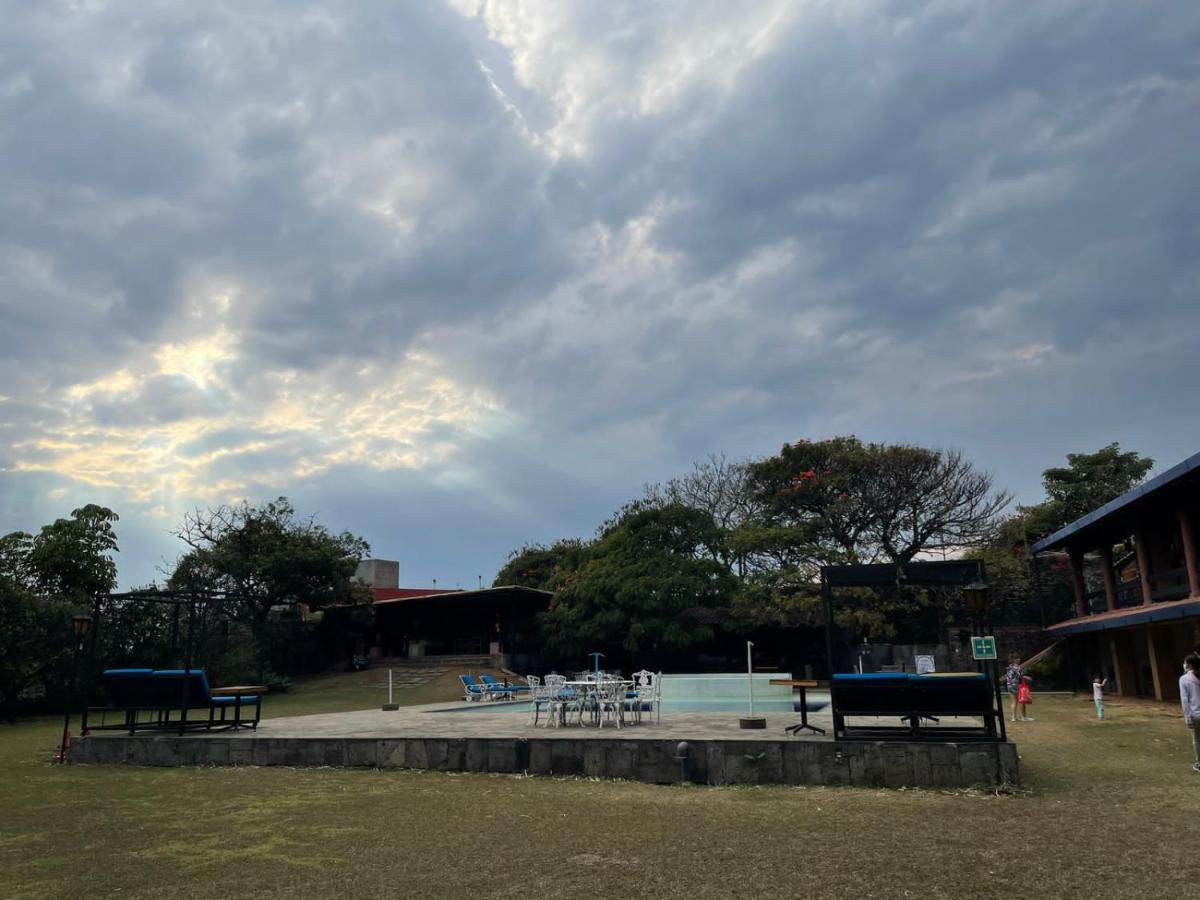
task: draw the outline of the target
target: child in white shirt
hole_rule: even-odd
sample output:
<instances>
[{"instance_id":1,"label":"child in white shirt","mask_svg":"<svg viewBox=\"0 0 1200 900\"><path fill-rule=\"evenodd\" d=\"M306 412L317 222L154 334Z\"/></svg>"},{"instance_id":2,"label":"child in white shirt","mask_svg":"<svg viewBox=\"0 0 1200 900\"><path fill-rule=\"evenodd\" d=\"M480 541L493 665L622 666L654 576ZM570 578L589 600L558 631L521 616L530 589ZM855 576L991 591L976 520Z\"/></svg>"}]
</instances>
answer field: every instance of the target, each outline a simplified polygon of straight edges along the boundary
<instances>
[{"instance_id":1,"label":"child in white shirt","mask_svg":"<svg viewBox=\"0 0 1200 900\"><path fill-rule=\"evenodd\" d=\"M1104 690L1107 685L1107 679L1100 675L1096 675L1093 680L1093 697L1098 720L1104 720Z\"/></svg>"}]
</instances>

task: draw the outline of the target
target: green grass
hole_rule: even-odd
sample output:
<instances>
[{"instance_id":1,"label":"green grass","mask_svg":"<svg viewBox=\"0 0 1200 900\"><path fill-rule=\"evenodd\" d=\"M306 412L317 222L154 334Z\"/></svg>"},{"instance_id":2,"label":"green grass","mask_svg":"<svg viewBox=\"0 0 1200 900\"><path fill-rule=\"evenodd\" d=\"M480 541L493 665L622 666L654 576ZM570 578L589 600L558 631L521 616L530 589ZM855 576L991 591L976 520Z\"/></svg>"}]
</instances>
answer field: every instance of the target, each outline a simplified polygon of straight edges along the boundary
<instances>
[{"instance_id":1,"label":"green grass","mask_svg":"<svg viewBox=\"0 0 1200 900\"><path fill-rule=\"evenodd\" d=\"M46 719L0 728L0 895L7 897L324 897L599 896L718 897L803 895L828 897L1082 897L1187 896L1194 892L1197 865L1193 823L1200 804L1200 775L1191 774L1188 735L1171 707L1111 701L1104 724L1092 720L1090 700L1038 699L1035 723L1015 724L1025 785L1018 793L775 787L676 787L569 779L337 769L58 767L49 764L60 724ZM371 673L310 681L266 706L274 716L370 707L382 700ZM401 703L453 698L454 684L445 682L404 692Z\"/></svg>"}]
</instances>

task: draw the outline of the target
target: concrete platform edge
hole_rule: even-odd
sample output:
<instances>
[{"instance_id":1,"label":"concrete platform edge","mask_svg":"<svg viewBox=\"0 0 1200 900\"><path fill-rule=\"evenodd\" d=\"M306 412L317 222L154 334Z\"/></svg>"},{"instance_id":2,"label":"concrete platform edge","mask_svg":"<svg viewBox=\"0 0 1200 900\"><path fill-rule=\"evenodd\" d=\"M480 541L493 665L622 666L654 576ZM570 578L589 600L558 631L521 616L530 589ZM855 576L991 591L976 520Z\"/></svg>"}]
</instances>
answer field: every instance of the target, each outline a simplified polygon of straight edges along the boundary
<instances>
[{"instance_id":1,"label":"concrete platform edge","mask_svg":"<svg viewBox=\"0 0 1200 900\"><path fill-rule=\"evenodd\" d=\"M1014 743L841 742L765 739L760 741L687 740L686 758L678 758L679 740L448 737L417 737L355 738L239 737L115 736L85 736L73 742L69 758L72 764L119 764L153 766L328 766L587 776L657 783L832 785L945 788L988 787L1019 784L1018 754Z\"/></svg>"}]
</instances>

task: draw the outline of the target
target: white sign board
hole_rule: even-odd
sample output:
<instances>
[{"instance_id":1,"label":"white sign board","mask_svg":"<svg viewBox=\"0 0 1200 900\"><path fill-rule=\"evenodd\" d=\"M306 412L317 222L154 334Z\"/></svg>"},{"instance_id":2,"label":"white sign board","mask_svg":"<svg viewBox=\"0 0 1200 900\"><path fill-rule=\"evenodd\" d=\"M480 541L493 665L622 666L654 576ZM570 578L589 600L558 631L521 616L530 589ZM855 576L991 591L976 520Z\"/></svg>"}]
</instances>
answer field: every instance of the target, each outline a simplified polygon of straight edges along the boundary
<instances>
[{"instance_id":1,"label":"white sign board","mask_svg":"<svg viewBox=\"0 0 1200 900\"><path fill-rule=\"evenodd\" d=\"M917 655L915 658L915 666L917 675L935 673L935 663L933 655Z\"/></svg>"}]
</instances>

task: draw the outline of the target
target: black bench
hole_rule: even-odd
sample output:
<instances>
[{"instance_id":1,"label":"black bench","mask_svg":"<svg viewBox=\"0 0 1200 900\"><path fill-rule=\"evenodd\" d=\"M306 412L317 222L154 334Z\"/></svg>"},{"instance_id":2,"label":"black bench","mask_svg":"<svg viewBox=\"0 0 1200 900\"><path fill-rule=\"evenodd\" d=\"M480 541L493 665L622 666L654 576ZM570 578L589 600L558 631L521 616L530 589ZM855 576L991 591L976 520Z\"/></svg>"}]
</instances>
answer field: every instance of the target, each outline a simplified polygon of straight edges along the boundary
<instances>
[{"instance_id":1,"label":"black bench","mask_svg":"<svg viewBox=\"0 0 1200 900\"><path fill-rule=\"evenodd\" d=\"M202 730L248 728L255 729L261 718L261 691L254 689L231 689L214 694L202 669L107 669L101 676L108 699L107 706L86 708L81 729L85 735L91 731L118 730L130 733L141 730ZM114 713L121 714L121 724L107 724L107 716ZM89 717L99 714L100 725L90 724Z\"/></svg>"},{"instance_id":2,"label":"black bench","mask_svg":"<svg viewBox=\"0 0 1200 900\"><path fill-rule=\"evenodd\" d=\"M993 688L986 675L979 673L965 673L917 675L902 673L872 673L868 674L835 674L831 681L831 697L835 739L894 740L998 740L997 715ZM890 726L877 723L856 726L846 723L850 717L899 718L901 725ZM942 724L941 718L980 718L982 725L962 723ZM925 722L934 722L937 727L928 727Z\"/></svg>"}]
</instances>

